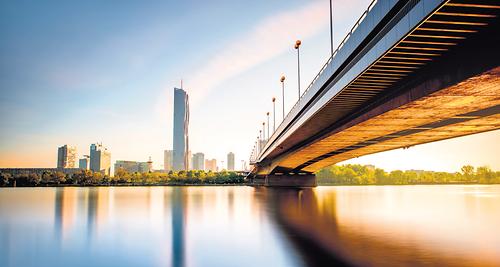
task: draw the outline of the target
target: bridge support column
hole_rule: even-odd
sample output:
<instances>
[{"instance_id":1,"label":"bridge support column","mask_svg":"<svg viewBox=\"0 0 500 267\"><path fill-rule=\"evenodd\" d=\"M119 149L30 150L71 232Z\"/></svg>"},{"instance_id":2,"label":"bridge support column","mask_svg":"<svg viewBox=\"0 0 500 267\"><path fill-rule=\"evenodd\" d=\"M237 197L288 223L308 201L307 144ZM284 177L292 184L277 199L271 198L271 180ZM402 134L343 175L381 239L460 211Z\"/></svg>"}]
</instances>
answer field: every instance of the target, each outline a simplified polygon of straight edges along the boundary
<instances>
[{"instance_id":1,"label":"bridge support column","mask_svg":"<svg viewBox=\"0 0 500 267\"><path fill-rule=\"evenodd\" d=\"M265 176L257 175L248 179L248 183L247 184L251 186L264 186L265 184Z\"/></svg>"},{"instance_id":2,"label":"bridge support column","mask_svg":"<svg viewBox=\"0 0 500 267\"><path fill-rule=\"evenodd\" d=\"M272 174L267 175L265 179L265 186L272 187L317 187L317 182L315 174L311 174L296 174L292 175L288 174L284 174L280 175Z\"/></svg>"}]
</instances>

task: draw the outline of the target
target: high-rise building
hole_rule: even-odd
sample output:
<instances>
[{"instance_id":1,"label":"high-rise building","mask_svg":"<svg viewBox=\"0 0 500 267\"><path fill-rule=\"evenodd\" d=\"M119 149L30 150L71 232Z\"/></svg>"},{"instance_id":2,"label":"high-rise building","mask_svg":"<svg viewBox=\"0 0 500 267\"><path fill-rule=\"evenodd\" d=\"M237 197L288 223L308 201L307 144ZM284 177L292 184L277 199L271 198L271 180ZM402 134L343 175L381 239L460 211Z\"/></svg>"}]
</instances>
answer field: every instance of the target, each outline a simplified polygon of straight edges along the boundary
<instances>
[{"instance_id":1,"label":"high-rise building","mask_svg":"<svg viewBox=\"0 0 500 267\"><path fill-rule=\"evenodd\" d=\"M204 154L202 153L195 153L192 158L193 171L194 170L204 170L205 165Z\"/></svg>"},{"instance_id":2,"label":"high-rise building","mask_svg":"<svg viewBox=\"0 0 500 267\"><path fill-rule=\"evenodd\" d=\"M192 154L190 150L189 150L187 155L188 159L188 170L193 170Z\"/></svg>"},{"instance_id":3,"label":"high-rise building","mask_svg":"<svg viewBox=\"0 0 500 267\"><path fill-rule=\"evenodd\" d=\"M169 171L173 169L173 150L165 150L164 153L164 169L165 171Z\"/></svg>"},{"instance_id":4,"label":"high-rise building","mask_svg":"<svg viewBox=\"0 0 500 267\"><path fill-rule=\"evenodd\" d=\"M230 152L227 155L227 169L230 171L234 171L235 169L235 157L234 153Z\"/></svg>"},{"instance_id":5,"label":"high-rise building","mask_svg":"<svg viewBox=\"0 0 500 267\"><path fill-rule=\"evenodd\" d=\"M79 159L79 167L80 169L89 170L90 157L88 155L84 155L83 158Z\"/></svg>"},{"instance_id":6,"label":"high-rise building","mask_svg":"<svg viewBox=\"0 0 500 267\"><path fill-rule=\"evenodd\" d=\"M174 116L173 139L173 170L177 171L182 170L187 170L189 167L188 153L189 149L188 124L189 126L189 106L188 95L186 91L178 88L174 88Z\"/></svg>"},{"instance_id":7,"label":"high-rise building","mask_svg":"<svg viewBox=\"0 0 500 267\"><path fill-rule=\"evenodd\" d=\"M210 160L206 159L205 162L205 170L215 172L217 171L217 163L216 159L212 159Z\"/></svg>"},{"instance_id":8,"label":"high-rise building","mask_svg":"<svg viewBox=\"0 0 500 267\"><path fill-rule=\"evenodd\" d=\"M111 154L106 148L102 146L102 143L95 143L97 144L92 144L90 147L90 170L91 170L95 172L101 172L106 175L110 175L111 165Z\"/></svg>"},{"instance_id":9,"label":"high-rise building","mask_svg":"<svg viewBox=\"0 0 500 267\"><path fill-rule=\"evenodd\" d=\"M76 168L77 152L76 148L71 146L65 145L58 148L58 153L57 168Z\"/></svg>"}]
</instances>

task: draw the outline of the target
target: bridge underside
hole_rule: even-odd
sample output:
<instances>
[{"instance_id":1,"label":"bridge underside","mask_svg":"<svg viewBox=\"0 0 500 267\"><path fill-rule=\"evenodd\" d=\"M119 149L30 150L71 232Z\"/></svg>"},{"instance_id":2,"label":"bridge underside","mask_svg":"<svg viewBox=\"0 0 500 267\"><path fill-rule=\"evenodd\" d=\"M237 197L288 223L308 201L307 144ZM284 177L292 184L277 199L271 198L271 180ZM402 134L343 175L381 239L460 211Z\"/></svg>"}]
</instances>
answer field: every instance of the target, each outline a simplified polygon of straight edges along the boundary
<instances>
[{"instance_id":1,"label":"bridge underside","mask_svg":"<svg viewBox=\"0 0 500 267\"><path fill-rule=\"evenodd\" d=\"M271 144L266 155L256 163L252 177L264 177L278 175L310 175L324 167L355 157L488 131L500 129L500 54L498 50L500 31L499 12L500 6L487 5L480 1L465 2L457 0L446 2L370 65L314 114L276 145ZM334 74L317 96L318 99L336 83L335 75L342 76L341 72ZM368 43L365 49L371 49Z\"/></svg>"},{"instance_id":2,"label":"bridge underside","mask_svg":"<svg viewBox=\"0 0 500 267\"><path fill-rule=\"evenodd\" d=\"M447 82L440 80L430 80L425 83L374 108L333 131L331 135L276 161L269 167L275 172L283 173L292 172L314 173L324 167L349 159L369 154L467 135L494 130L500 128L500 66L428 95L424 95L430 90L435 91L435 87ZM262 173L267 171L262 167Z\"/></svg>"},{"instance_id":3,"label":"bridge underside","mask_svg":"<svg viewBox=\"0 0 500 267\"><path fill-rule=\"evenodd\" d=\"M326 166L352 158L379 152L462 136L499 129L500 125L500 66L496 68L434 93L417 99L411 99L427 90L424 88L417 88L389 101L358 118L346 124L330 136L311 145L289 156L281 162L280 166L287 168L314 172ZM432 86L435 81L430 81L422 87Z\"/></svg>"}]
</instances>

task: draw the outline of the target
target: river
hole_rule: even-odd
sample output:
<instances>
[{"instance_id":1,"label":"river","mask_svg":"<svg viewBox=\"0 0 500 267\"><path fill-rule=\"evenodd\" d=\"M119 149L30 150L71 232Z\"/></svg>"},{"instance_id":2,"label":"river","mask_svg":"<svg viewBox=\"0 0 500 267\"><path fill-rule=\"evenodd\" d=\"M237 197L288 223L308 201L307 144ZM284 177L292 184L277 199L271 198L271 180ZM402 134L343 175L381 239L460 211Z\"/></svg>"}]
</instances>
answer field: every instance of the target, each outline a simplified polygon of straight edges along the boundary
<instances>
[{"instance_id":1,"label":"river","mask_svg":"<svg viewBox=\"0 0 500 267\"><path fill-rule=\"evenodd\" d=\"M333 266L337 265L372 266L500 266L500 185L431 185L427 186L357 186L319 187L312 189L293 189L257 188L244 186L122 187L0 188L0 266L65 266L286 266Z\"/></svg>"}]
</instances>

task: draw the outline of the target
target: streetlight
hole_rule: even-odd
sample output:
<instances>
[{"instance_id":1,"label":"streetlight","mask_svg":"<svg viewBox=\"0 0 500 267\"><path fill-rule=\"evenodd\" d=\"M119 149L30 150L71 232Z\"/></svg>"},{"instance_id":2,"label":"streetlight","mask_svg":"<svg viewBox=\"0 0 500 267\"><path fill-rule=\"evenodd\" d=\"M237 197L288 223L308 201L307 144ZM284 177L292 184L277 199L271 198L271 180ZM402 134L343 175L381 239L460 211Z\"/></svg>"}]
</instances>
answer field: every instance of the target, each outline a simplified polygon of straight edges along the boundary
<instances>
[{"instance_id":1,"label":"streetlight","mask_svg":"<svg viewBox=\"0 0 500 267\"><path fill-rule=\"evenodd\" d=\"M274 97L272 98L273 108L273 134L275 131L275 102L276 98Z\"/></svg>"},{"instance_id":2,"label":"streetlight","mask_svg":"<svg viewBox=\"0 0 500 267\"><path fill-rule=\"evenodd\" d=\"M270 134L270 127L269 118L270 112L267 112L267 126L268 138L269 140Z\"/></svg>"},{"instance_id":3,"label":"streetlight","mask_svg":"<svg viewBox=\"0 0 500 267\"><path fill-rule=\"evenodd\" d=\"M283 115L283 121L284 119L284 115L285 111L284 106L285 102L284 93L284 86L285 76L282 76L280 79L280 80L282 84L282 94L283 102L282 107L283 105L283 111L282 109L283 113L282 113Z\"/></svg>"},{"instance_id":4,"label":"streetlight","mask_svg":"<svg viewBox=\"0 0 500 267\"><path fill-rule=\"evenodd\" d=\"M258 143L257 148L256 159L257 159L260 152L260 137L257 137L257 145Z\"/></svg>"},{"instance_id":5,"label":"streetlight","mask_svg":"<svg viewBox=\"0 0 500 267\"><path fill-rule=\"evenodd\" d=\"M263 129L262 127L263 136L263 140L266 140L265 131L265 122L262 122L262 125Z\"/></svg>"},{"instance_id":6,"label":"streetlight","mask_svg":"<svg viewBox=\"0 0 500 267\"><path fill-rule=\"evenodd\" d=\"M330 2L330 28L331 50L331 56L333 56L333 51L334 53L333 46L333 14L332 16L333 12L332 5L332 0L328 1Z\"/></svg>"},{"instance_id":7,"label":"streetlight","mask_svg":"<svg viewBox=\"0 0 500 267\"><path fill-rule=\"evenodd\" d=\"M301 96L300 89L300 49L301 41L299 40L297 40L295 44L295 48L297 51L298 68L298 86L299 100Z\"/></svg>"}]
</instances>

